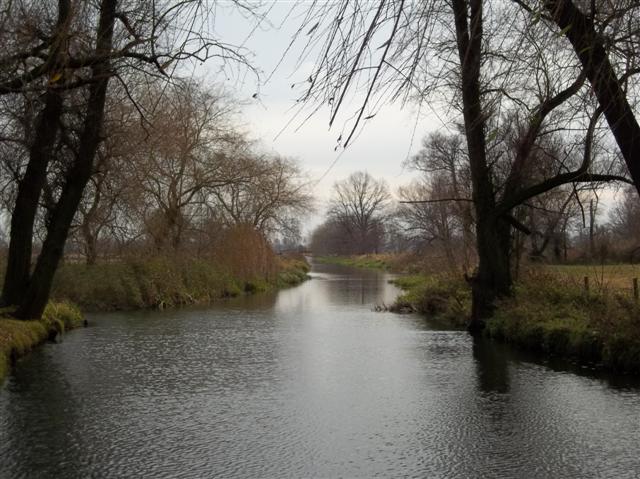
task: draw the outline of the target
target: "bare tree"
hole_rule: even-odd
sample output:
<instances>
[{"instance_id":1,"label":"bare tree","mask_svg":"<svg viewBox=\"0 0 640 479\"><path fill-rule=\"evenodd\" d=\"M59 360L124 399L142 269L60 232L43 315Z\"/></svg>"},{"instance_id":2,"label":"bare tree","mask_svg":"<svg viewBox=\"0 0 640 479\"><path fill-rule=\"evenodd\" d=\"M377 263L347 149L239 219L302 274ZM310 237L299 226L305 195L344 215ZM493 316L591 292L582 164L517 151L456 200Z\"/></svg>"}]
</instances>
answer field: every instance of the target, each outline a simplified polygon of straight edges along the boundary
<instances>
[{"instance_id":1,"label":"bare tree","mask_svg":"<svg viewBox=\"0 0 640 479\"><path fill-rule=\"evenodd\" d=\"M428 183L418 181L399 189L398 194L400 202L396 214L405 232L416 246L420 252L425 253L437 247L441 250L450 269L454 271L458 269L459 263L458 258L465 259L463 241L463 229L455 202L449 201L451 193L448 182L439 174Z\"/></svg>"},{"instance_id":2,"label":"bare tree","mask_svg":"<svg viewBox=\"0 0 640 479\"><path fill-rule=\"evenodd\" d=\"M359 253L377 252L381 249L384 229L384 222L391 198L386 183L380 180L376 180L366 172L355 172L346 179L335 183L329 209L328 216L343 227L343 231L348 235L354 250Z\"/></svg>"},{"instance_id":3,"label":"bare tree","mask_svg":"<svg viewBox=\"0 0 640 479\"><path fill-rule=\"evenodd\" d=\"M533 15L534 21L542 19L556 25L560 32L569 42L581 64L583 73L588 78L613 134L638 192L640 192L640 127L637 121L634 110L629 100L629 94L633 89L629 88L629 79L640 72L637 62L639 47L636 39L639 29L640 3L635 0L576 2L572 0L548 0L529 2L525 0L512 0Z\"/></svg>"},{"instance_id":4,"label":"bare tree","mask_svg":"<svg viewBox=\"0 0 640 479\"><path fill-rule=\"evenodd\" d=\"M309 248L314 255L347 255L353 253L353 245L344 226L334 219L329 218L314 229L311 235Z\"/></svg>"},{"instance_id":5,"label":"bare tree","mask_svg":"<svg viewBox=\"0 0 640 479\"><path fill-rule=\"evenodd\" d=\"M170 76L179 63L192 59L203 61L212 57L245 64L240 50L219 41L208 34L211 10L209 2L190 0L179 2L121 2L110 0L90 3L73 0L41 1L3 1L0 39L6 48L0 66L0 95L21 95L27 93L40 95L40 106L34 115L28 145L28 160L19 178L12 215L10 243L2 299L4 305L18 305L16 316L22 318L40 317L48 299L51 283L85 187L94 171L93 162L100 143L104 110L110 79L115 78L131 97L134 93L132 81L142 78ZM66 106L70 98L82 98L82 113L78 129L77 150L67 165L47 221L45 239L33 271L31 265L35 221L48 170L56 152L54 146L59 139Z\"/></svg>"},{"instance_id":6,"label":"bare tree","mask_svg":"<svg viewBox=\"0 0 640 479\"><path fill-rule=\"evenodd\" d=\"M251 154L241 160L241 169L249 174L246 181L234 182L211 189L208 205L214 217L227 226L246 224L267 235L292 233L299 226L295 218L308 212L312 204L308 183L303 177L299 168L293 160L277 156ZM230 162L227 166L234 170L238 170L238 165Z\"/></svg>"},{"instance_id":7,"label":"bare tree","mask_svg":"<svg viewBox=\"0 0 640 479\"><path fill-rule=\"evenodd\" d=\"M622 198L611 211L609 220L613 234L620 249L624 254L626 260L637 261L637 254L640 248L640 201L634 189L630 187L624 190Z\"/></svg>"},{"instance_id":8,"label":"bare tree","mask_svg":"<svg viewBox=\"0 0 640 479\"><path fill-rule=\"evenodd\" d=\"M529 14L516 5L498 1L462 0L417 2L396 0L353 4L347 1L323 5L310 13L301 33L309 28L308 45L322 44L321 52L302 98L303 102L326 103L331 107L330 125L334 122L339 111L346 109L346 100L364 83L364 90L343 141L339 138L339 145L348 145L363 122L377 114L383 101L398 99L423 101L446 97L463 122L472 188L478 267L471 279L473 303L470 330L475 333L484 327L484 320L493 313L495 298L512 295L512 228L528 231L513 214L514 209L531 198L564 184L603 181L628 181L623 175L594 171L592 149L601 111L594 109L584 91L585 76L575 61L563 52L559 39L547 29L530 21ZM566 126L568 121L581 131L581 155L571 154L556 158L557 168L553 175L541 177L531 174L536 164L531 158L539 139L550 131ZM521 125L517 144L508 146L500 136L503 120L518 118Z\"/></svg>"},{"instance_id":9,"label":"bare tree","mask_svg":"<svg viewBox=\"0 0 640 479\"><path fill-rule=\"evenodd\" d=\"M136 185L144 194L142 203L138 205L149 233L158 249L169 247L175 250L181 246L184 232L200 217L206 215L206 198L214 189L249 180L253 172L240 167L248 152L248 145L233 125L233 106L221 95L206 90L193 83L187 82L169 86L164 93L164 102L145 117L149 125L139 125L134 140L127 173L134 179ZM156 94L151 94L146 101L146 105L154 105Z\"/></svg>"},{"instance_id":10,"label":"bare tree","mask_svg":"<svg viewBox=\"0 0 640 479\"><path fill-rule=\"evenodd\" d=\"M474 223L471 199L469 163L464 144L464 137L458 134L448 135L440 133L433 133L423 137L422 146L418 153L405 162L406 167L421 173L421 178L418 184L400 190L401 206L399 212L413 231L423 230L429 241L438 240L444 248L450 267L455 269L457 262L454 257L458 256L462 257L462 270L468 272L474 252L474 238L473 233ZM452 243L455 235L461 239L462 246L456 256ZM430 223L439 217L440 221ZM451 227L444 228L446 222Z\"/></svg>"},{"instance_id":11,"label":"bare tree","mask_svg":"<svg viewBox=\"0 0 640 479\"><path fill-rule=\"evenodd\" d=\"M95 264L99 253L99 243L103 240L109 241L119 237L133 226L131 222L132 218L127 218L125 213L141 203L141 191L135 181L129 175L131 162L135 161L135 145L137 140L135 136L139 131L139 117L135 108L125 102L124 98L118 98L114 96L107 108L104 129L104 138L98 150L92 176L84 191L82 200L78 208L73 226L73 237L80 246L88 264Z\"/></svg>"}]
</instances>

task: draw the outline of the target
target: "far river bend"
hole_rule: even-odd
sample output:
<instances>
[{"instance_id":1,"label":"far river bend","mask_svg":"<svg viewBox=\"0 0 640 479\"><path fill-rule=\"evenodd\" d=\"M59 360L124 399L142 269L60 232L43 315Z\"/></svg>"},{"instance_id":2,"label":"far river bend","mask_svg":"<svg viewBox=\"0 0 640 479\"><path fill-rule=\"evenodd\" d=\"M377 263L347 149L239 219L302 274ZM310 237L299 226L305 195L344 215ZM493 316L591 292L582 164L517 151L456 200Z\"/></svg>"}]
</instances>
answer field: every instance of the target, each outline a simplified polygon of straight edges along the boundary
<instances>
[{"instance_id":1,"label":"far river bend","mask_svg":"<svg viewBox=\"0 0 640 479\"><path fill-rule=\"evenodd\" d=\"M419 316L372 312L375 303L390 303L397 293L384 273L315 264L311 280L296 288L219 303L211 308L91 315L91 327L67 334L61 344L47 344L19 362L14 373L0 389L0 478L51 478L364 477L381 477L640 478L640 389L637 383L562 363L543 363L499 345L475 342L464 332L438 329Z\"/></svg>"}]
</instances>

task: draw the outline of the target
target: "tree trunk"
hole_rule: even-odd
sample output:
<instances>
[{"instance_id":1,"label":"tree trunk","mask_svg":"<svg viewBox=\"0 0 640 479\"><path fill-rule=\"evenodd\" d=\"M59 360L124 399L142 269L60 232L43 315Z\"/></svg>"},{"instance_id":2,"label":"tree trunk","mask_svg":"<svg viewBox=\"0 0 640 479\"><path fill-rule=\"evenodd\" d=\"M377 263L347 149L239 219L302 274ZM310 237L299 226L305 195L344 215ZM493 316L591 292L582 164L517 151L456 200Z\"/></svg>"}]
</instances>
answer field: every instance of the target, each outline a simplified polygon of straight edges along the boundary
<instances>
[{"instance_id":1,"label":"tree trunk","mask_svg":"<svg viewBox=\"0 0 640 479\"><path fill-rule=\"evenodd\" d=\"M448 211L441 207L439 211L438 234L440 236L448 267L453 272L457 270L457 263L453 249L453 240L448 221Z\"/></svg>"},{"instance_id":2,"label":"tree trunk","mask_svg":"<svg viewBox=\"0 0 640 479\"><path fill-rule=\"evenodd\" d=\"M107 87L110 76L110 67L107 61L92 66L92 77L95 81L91 84L78 155L73 165L66 175L66 181L59 199L52 214L43 246L27 288L23 295L16 316L21 319L41 318L48 301L54 276L63 254L64 248L72 222L82 198L84 189L90 178L93 171L93 163L100 141ZM117 0L103 0L97 33L97 42L96 51L103 54L111 51Z\"/></svg>"},{"instance_id":3,"label":"tree trunk","mask_svg":"<svg viewBox=\"0 0 640 479\"><path fill-rule=\"evenodd\" d=\"M595 212L593 199L591 199L589 206L589 259L592 263L595 258Z\"/></svg>"},{"instance_id":4,"label":"tree trunk","mask_svg":"<svg viewBox=\"0 0 640 479\"><path fill-rule=\"evenodd\" d=\"M81 227L82 234L84 242L84 249L85 255L86 265L90 266L95 264L97 260L97 236L92 232L89 224L86 221Z\"/></svg>"},{"instance_id":5,"label":"tree trunk","mask_svg":"<svg viewBox=\"0 0 640 479\"><path fill-rule=\"evenodd\" d=\"M45 94L45 106L38 119L29 153L29 160L25 174L18 185L18 192L11 219L10 242L1 303L5 306L17 305L28 283L30 274L33 236L33 227L40 197L46 178L46 170L51 159L62 112L62 95L53 87L49 87ZM55 72L59 64L69 26L69 20L72 13L70 0L58 0L58 13L55 31L55 37L49 52L49 60Z\"/></svg>"},{"instance_id":6,"label":"tree trunk","mask_svg":"<svg viewBox=\"0 0 640 479\"><path fill-rule=\"evenodd\" d=\"M56 270L63 255L64 248L70 227L79 203L81 199L84 186L88 181L90 173L85 177L81 168L74 168L75 174L68 179L60 198L53 213L50 224L47 230L47 235L27 289L22 296L22 300L16 316L21 319L35 319L41 317L47 303ZM84 158L83 163L88 159Z\"/></svg>"},{"instance_id":7,"label":"tree trunk","mask_svg":"<svg viewBox=\"0 0 640 479\"><path fill-rule=\"evenodd\" d=\"M554 235L553 242L553 254L554 260L556 263L560 263L562 259L562 240L561 233L557 233Z\"/></svg>"},{"instance_id":8,"label":"tree trunk","mask_svg":"<svg viewBox=\"0 0 640 479\"><path fill-rule=\"evenodd\" d=\"M593 21L579 10L571 0L546 0L544 4L558 26L570 42L591 84L600 105L604 109L604 113L612 133L615 138L637 190L640 194L640 128L624 91L623 86L608 58L602 37L597 33Z\"/></svg>"},{"instance_id":9,"label":"tree trunk","mask_svg":"<svg viewBox=\"0 0 640 479\"><path fill-rule=\"evenodd\" d=\"M20 297L27 287L30 273L34 224L40 197L46 178L47 167L51 159L62 112L62 100L61 93L50 88L45 95L45 106L38 119L33 142L30 149L30 156L26 171L18 186L18 192L11 219L10 240L5 277L2 294L2 305L7 306L19 304Z\"/></svg>"},{"instance_id":10,"label":"tree trunk","mask_svg":"<svg viewBox=\"0 0 640 479\"><path fill-rule=\"evenodd\" d=\"M472 289L472 316L469 329L472 334L481 332L484 328L486 319L492 316L494 311L496 298L508 296L511 294L512 281L510 259L511 228L507 222L502 220L479 220L476 227L478 256L479 262L477 271L471 281Z\"/></svg>"},{"instance_id":11,"label":"tree trunk","mask_svg":"<svg viewBox=\"0 0 640 479\"><path fill-rule=\"evenodd\" d=\"M472 290L472 313L468 329L473 334L479 334L484 328L486 319L493 314L495 298L511 294L511 277L509 261L509 243L510 227L506 222L496 217L495 192L486 156L485 117L481 102L480 72L481 68L481 53L483 33L483 21L482 0L452 0L452 6L455 18L456 38L461 68L463 111L473 190L473 202L476 214L476 237L479 263L477 271L471 280Z\"/></svg>"}]
</instances>

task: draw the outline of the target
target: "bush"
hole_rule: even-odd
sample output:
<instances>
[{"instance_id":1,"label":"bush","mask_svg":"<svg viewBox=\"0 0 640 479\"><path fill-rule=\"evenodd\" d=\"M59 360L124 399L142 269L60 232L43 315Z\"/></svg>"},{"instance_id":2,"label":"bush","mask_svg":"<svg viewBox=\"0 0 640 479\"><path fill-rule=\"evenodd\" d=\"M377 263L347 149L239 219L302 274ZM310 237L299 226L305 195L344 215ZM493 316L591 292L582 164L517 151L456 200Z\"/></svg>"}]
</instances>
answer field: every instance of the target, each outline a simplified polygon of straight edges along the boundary
<instances>
[{"instance_id":1,"label":"bush","mask_svg":"<svg viewBox=\"0 0 640 479\"><path fill-rule=\"evenodd\" d=\"M309 278L308 273L310 270L310 266L303 255L278 256L278 273L277 284L282 287L295 285L299 284Z\"/></svg>"},{"instance_id":2,"label":"bush","mask_svg":"<svg viewBox=\"0 0 640 479\"><path fill-rule=\"evenodd\" d=\"M445 322L455 327L463 327L467 324L471 309L471 296L469 288L463 278L449 275L413 275L398 278L391 281L406 292L398 297L391 309L396 311L410 309L427 315L432 319Z\"/></svg>"},{"instance_id":3,"label":"bush","mask_svg":"<svg viewBox=\"0 0 640 479\"><path fill-rule=\"evenodd\" d=\"M64 264L56 275L52 296L57 301L67 301L78 305L84 309L94 311L127 310L146 308L163 308L189 304L204 304L223 298L264 291L276 286L297 284L306 279L309 266L302 256L278 258L274 255L261 266L252 267L242 264L234 264L231 258L220 264L215 258L190 259L177 257L129 258L121 262L103 263L89 266L82 264Z\"/></svg>"}]
</instances>

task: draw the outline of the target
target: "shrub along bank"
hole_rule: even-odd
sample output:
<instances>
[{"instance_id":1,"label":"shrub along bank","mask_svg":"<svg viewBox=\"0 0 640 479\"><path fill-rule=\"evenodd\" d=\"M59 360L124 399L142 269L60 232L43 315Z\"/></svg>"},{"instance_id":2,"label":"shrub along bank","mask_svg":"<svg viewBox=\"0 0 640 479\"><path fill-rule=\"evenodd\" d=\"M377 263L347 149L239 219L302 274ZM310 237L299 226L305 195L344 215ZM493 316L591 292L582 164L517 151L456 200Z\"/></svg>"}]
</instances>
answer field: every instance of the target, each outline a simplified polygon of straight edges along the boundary
<instances>
[{"instance_id":1,"label":"shrub along bank","mask_svg":"<svg viewBox=\"0 0 640 479\"><path fill-rule=\"evenodd\" d=\"M396 299L390 310L395 311L415 311L426 315L434 321L462 329L466 327L471 311L471 294L470 290L463 280L452 275L416 275L402 276L391 281L405 292Z\"/></svg>"},{"instance_id":2,"label":"shrub along bank","mask_svg":"<svg viewBox=\"0 0 640 479\"><path fill-rule=\"evenodd\" d=\"M308 278L309 265L302 256L290 257L274 257L268 268L235 269L227 263L222 266L207 260L180 260L161 257L91 265L77 264L66 264L61 266L56 275L52 296L54 300L47 307L41 320L25 321L11 319L10 311L0 312L0 385L8 372L12 362L38 345L68 330L83 324L83 319L80 309L87 311L104 311L170 307L189 304L206 304L222 298L254 293L280 287L296 285Z\"/></svg>"},{"instance_id":3,"label":"shrub along bank","mask_svg":"<svg viewBox=\"0 0 640 479\"><path fill-rule=\"evenodd\" d=\"M584 361L597 362L612 370L640 373L640 307L628 293L604 290L588 293L576 283L567 283L550 274L536 274L517 286L514 298L502 301L499 305L495 315L487 324L487 333L490 337L531 349L540 350L550 354L574 357Z\"/></svg>"},{"instance_id":4,"label":"shrub along bank","mask_svg":"<svg viewBox=\"0 0 640 479\"><path fill-rule=\"evenodd\" d=\"M264 291L277 287L298 284L306 279L309 266L302 257L276 257L272 266L265 270L239 271L227 265L204 259L173 259L164 256L146 259L131 259L126 261L93 265L75 264L64 264L57 273L52 293L54 299L72 302L87 311L106 311L172 307L191 304L206 304L219 299Z\"/></svg>"}]
</instances>

